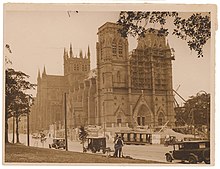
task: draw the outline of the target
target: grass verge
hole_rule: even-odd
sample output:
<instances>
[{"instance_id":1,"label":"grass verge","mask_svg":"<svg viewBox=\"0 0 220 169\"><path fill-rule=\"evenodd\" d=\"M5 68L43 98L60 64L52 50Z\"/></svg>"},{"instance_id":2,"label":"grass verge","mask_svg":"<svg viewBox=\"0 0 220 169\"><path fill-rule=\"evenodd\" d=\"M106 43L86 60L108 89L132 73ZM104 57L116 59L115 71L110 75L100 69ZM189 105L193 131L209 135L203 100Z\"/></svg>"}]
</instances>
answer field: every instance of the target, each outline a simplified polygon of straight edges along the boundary
<instances>
[{"instance_id":1,"label":"grass verge","mask_svg":"<svg viewBox=\"0 0 220 169\"><path fill-rule=\"evenodd\" d=\"M129 164L133 163L138 164L147 164L151 163L152 164L158 163L160 162L135 159L117 158L108 157L96 154L92 154L75 152L59 150L41 148L33 147L28 147L23 145L17 144L6 144L5 149L5 164L18 163L52 163L103 163L120 163Z\"/></svg>"}]
</instances>

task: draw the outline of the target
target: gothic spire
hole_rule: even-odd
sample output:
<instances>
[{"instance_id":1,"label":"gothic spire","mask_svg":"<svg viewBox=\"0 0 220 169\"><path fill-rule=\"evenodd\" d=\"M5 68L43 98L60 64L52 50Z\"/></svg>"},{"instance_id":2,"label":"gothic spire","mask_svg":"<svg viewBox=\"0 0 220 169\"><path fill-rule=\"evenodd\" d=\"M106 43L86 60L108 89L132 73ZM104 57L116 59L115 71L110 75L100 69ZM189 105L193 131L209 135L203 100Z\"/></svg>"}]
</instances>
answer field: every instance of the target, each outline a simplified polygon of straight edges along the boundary
<instances>
[{"instance_id":1,"label":"gothic spire","mask_svg":"<svg viewBox=\"0 0 220 169\"><path fill-rule=\"evenodd\" d=\"M70 57L73 57L72 44L70 42Z\"/></svg>"},{"instance_id":2,"label":"gothic spire","mask_svg":"<svg viewBox=\"0 0 220 169\"><path fill-rule=\"evenodd\" d=\"M83 59L83 54L81 49L80 51L80 55L79 53L81 59L82 57Z\"/></svg>"},{"instance_id":3,"label":"gothic spire","mask_svg":"<svg viewBox=\"0 0 220 169\"><path fill-rule=\"evenodd\" d=\"M67 61L68 55L68 51L67 53L66 48L64 48L64 56L63 56L65 61L66 59Z\"/></svg>"},{"instance_id":4,"label":"gothic spire","mask_svg":"<svg viewBox=\"0 0 220 169\"><path fill-rule=\"evenodd\" d=\"M87 54L89 61L90 59L90 49L88 44L88 50Z\"/></svg>"},{"instance_id":5,"label":"gothic spire","mask_svg":"<svg viewBox=\"0 0 220 169\"><path fill-rule=\"evenodd\" d=\"M44 75L46 75L46 69L44 64L43 76Z\"/></svg>"},{"instance_id":6,"label":"gothic spire","mask_svg":"<svg viewBox=\"0 0 220 169\"><path fill-rule=\"evenodd\" d=\"M40 69L38 67L38 79L42 78L41 77L40 73Z\"/></svg>"}]
</instances>

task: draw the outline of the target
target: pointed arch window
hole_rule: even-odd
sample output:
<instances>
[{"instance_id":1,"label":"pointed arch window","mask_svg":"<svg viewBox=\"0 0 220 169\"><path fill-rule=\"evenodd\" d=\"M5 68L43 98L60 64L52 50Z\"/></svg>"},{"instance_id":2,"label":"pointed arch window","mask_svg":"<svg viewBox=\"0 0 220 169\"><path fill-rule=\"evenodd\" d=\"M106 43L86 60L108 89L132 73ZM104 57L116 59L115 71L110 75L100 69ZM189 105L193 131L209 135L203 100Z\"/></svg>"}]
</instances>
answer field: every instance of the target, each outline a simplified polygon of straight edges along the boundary
<instances>
[{"instance_id":1,"label":"pointed arch window","mask_svg":"<svg viewBox=\"0 0 220 169\"><path fill-rule=\"evenodd\" d=\"M100 55L101 61L103 58L103 46L104 45L100 44Z\"/></svg>"},{"instance_id":2,"label":"pointed arch window","mask_svg":"<svg viewBox=\"0 0 220 169\"><path fill-rule=\"evenodd\" d=\"M104 85L105 81L104 73L102 73L102 78L103 83Z\"/></svg>"},{"instance_id":3,"label":"pointed arch window","mask_svg":"<svg viewBox=\"0 0 220 169\"><path fill-rule=\"evenodd\" d=\"M122 119L120 115L117 117L117 125L120 125L122 123Z\"/></svg>"},{"instance_id":4,"label":"pointed arch window","mask_svg":"<svg viewBox=\"0 0 220 169\"><path fill-rule=\"evenodd\" d=\"M117 75L117 82L120 82L121 80L120 70L119 72L118 70Z\"/></svg>"},{"instance_id":5,"label":"pointed arch window","mask_svg":"<svg viewBox=\"0 0 220 169\"><path fill-rule=\"evenodd\" d=\"M164 125L165 120L164 116L162 112L160 112L160 114L158 116L158 125L160 126Z\"/></svg>"},{"instance_id":6,"label":"pointed arch window","mask_svg":"<svg viewBox=\"0 0 220 169\"><path fill-rule=\"evenodd\" d=\"M123 57L123 46L121 40L118 45L118 55L119 57Z\"/></svg>"},{"instance_id":7,"label":"pointed arch window","mask_svg":"<svg viewBox=\"0 0 220 169\"><path fill-rule=\"evenodd\" d=\"M112 43L112 55L115 56L117 55L117 46L115 40L113 40Z\"/></svg>"}]
</instances>

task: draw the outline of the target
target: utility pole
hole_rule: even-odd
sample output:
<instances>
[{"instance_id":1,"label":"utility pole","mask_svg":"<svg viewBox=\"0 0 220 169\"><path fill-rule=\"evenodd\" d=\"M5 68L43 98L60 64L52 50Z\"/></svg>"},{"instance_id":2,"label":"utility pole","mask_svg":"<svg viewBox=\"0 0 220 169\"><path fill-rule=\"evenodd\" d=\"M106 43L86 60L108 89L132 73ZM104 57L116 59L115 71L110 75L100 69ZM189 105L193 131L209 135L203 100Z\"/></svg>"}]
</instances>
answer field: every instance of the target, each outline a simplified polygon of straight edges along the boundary
<instances>
[{"instance_id":1,"label":"utility pole","mask_svg":"<svg viewBox=\"0 0 220 169\"><path fill-rule=\"evenodd\" d=\"M106 129L105 129L105 121L106 119L105 119L105 108L103 103L103 114L104 114L104 137L105 137L105 131ZM104 103L104 102L103 102Z\"/></svg>"},{"instance_id":2,"label":"utility pole","mask_svg":"<svg viewBox=\"0 0 220 169\"><path fill-rule=\"evenodd\" d=\"M67 133L67 114L66 101L66 93L64 93L64 108L65 112L64 110L65 114L65 121L64 119L65 123L65 139L66 147L66 151L68 151L68 146Z\"/></svg>"},{"instance_id":3,"label":"utility pole","mask_svg":"<svg viewBox=\"0 0 220 169\"><path fill-rule=\"evenodd\" d=\"M193 127L194 131L194 139L196 135L195 130L195 111L193 109L193 121L194 129Z\"/></svg>"}]
</instances>

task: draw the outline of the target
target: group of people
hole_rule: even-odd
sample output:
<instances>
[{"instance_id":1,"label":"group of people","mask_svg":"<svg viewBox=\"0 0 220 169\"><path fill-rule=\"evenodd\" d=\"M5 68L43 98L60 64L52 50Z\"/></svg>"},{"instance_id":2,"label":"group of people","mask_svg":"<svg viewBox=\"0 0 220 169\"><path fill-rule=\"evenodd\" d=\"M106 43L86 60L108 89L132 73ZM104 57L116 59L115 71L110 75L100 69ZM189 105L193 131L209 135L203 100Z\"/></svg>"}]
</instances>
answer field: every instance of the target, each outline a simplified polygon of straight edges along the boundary
<instances>
[{"instance_id":1,"label":"group of people","mask_svg":"<svg viewBox=\"0 0 220 169\"><path fill-rule=\"evenodd\" d=\"M122 148L124 144L122 139L121 136L116 135L114 142L114 149L115 147L114 157L122 157L122 155L123 157Z\"/></svg>"}]
</instances>

